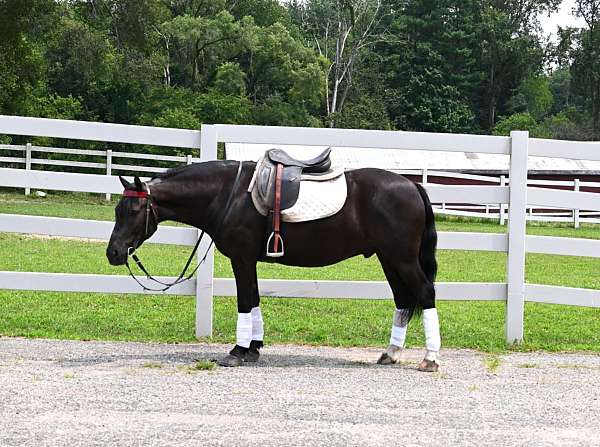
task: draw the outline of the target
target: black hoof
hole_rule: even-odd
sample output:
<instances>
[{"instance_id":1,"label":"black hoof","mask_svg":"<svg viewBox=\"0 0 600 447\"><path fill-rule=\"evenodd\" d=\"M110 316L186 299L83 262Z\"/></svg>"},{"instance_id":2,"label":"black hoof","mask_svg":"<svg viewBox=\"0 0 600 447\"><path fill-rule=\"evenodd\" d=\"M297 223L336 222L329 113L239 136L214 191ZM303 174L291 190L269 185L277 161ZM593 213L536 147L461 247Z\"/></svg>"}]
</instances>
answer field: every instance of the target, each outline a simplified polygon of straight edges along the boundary
<instances>
[{"instance_id":1,"label":"black hoof","mask_svg":"<svg viewBox=\"0 0 600 447\"><path fill-rule=\"evenodd\" d=\"M219 360L218 363L220 366L227 367L237 367L242 365L243 364L243 360L242 359L231 354L228 354L227 356Z\"/></svg>"},{"instance_id":2,"label":"black hoof","mask_svg":"<svg viewBox=\"0 0 600 447\"><path fill-rule=\"evenodd\" d=\"M253 363L258 361L260 354L259 349L263 347L263 342L261 341L255 341L253 340L250 345L249 350L245 353L244 360L244 361Z\"/></svg>"},{"instance_id":3,"label":"black hoof","mask_svg":"<svg viewBox=\"0 0 600 447\"><path fill-rule=\"evenodd\" d=\"M245 362L257 362L260 356L259 349L263 346L263 341L252 341L249 348L242 347L236 344L227 356L217 362L220 366L233 367L241 366Z\"/></svg>"},{"instance_id":4,"label":"black hoof","mask_svg":"<svg viewBox=\"0 0 600 447\"><path fill-rule=\"evenodd\" d=\"M425 359L421 361L421 362L418 366L418 371L425 372L438 372L439 368L439 364L437 362Z\"/></svg>"},{"instance_id":5,"label":"black hoof","mask_svg":"<svg viewBox=\"0 0 600 447\"><path fill-rule=\"evenodd\" d=\"M377 362L377 364L384 365L394 364L395 362L387 353L383 353L380 357Z\"/></svg>"},{"instance_id":6,"label":"black hoof","mask_svg":"<svg viewBox=\"0 0 600 447\"><path fill-rule=\"evenodd\" d=\"M244 358L244 361L247 362L254 363L258 361L260 354L258 350L254 350L250 349L246 354Z\"/></svg>"}]
</instances>

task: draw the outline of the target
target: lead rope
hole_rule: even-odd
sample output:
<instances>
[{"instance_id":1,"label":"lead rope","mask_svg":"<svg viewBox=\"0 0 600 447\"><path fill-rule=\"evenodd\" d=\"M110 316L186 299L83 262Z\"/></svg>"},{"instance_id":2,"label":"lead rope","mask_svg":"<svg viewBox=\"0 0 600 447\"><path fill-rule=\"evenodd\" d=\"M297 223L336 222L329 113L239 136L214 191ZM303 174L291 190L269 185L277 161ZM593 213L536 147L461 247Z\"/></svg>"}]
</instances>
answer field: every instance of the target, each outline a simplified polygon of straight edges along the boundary
<instances>
[{"instance_id":1,"label":"lead rope","mask_svg":"<svg viewBox=\"0 0 600 447\"><path fill-rule=\"evenodd\" d=\"M128 251L128 257L131 256L134 261L143 273L145 274L147 279L164 286L163 288L151 288L145 285L136 277L131 268L127 259L125 263L131 277L141 286L144 291L163 292L176 285L191 279L198 269L205 261L214 242L214 240L211 241L204 255L193 270L185 277L186 272L190 265L194 256L198 249L204 235L206 231L202 230L199 238L194 247L189 257L183 270L176 280L171 283L166 283L159 280L152 276L144 266L134 250L130 254ZM237 185L241 176L243 162L240 160L236 177L232 188L228 197L223 215L215 233L215 239L227 217L233 196ZM148 219L145 224L148 225ZM147 184L149 194L149 188Z\"/></svg>"}]
</instances>

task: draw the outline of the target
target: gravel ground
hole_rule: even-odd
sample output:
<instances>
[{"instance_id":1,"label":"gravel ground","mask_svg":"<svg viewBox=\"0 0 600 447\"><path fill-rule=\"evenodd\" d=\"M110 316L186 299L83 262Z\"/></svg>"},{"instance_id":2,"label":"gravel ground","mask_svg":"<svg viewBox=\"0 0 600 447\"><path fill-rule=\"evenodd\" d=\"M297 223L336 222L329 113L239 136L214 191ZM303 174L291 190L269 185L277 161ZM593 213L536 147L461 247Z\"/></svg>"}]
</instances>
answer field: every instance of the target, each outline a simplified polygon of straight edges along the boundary
<instances>
[{"instance_id":1,"label":"gravel ground","mask_svg":"<svg viewBox=\"0 0 600 447\"><path fill-rule=\"evenodd\" d=\"M89 446L93 445L222 446L316 446L415 445L474 446L600 446L600 355L571 354L521 353L493 357L469 350L444 350L440 373L420 373L414 368L424 352L408 349L405 362L392 366L374 365L381 350L291 346L266 346L259 364L236 369L194 370L197 360L221 357L228 347L214 344L162 344L36 340L0 337L0 446Z\"/></svg>"}]
</instances>

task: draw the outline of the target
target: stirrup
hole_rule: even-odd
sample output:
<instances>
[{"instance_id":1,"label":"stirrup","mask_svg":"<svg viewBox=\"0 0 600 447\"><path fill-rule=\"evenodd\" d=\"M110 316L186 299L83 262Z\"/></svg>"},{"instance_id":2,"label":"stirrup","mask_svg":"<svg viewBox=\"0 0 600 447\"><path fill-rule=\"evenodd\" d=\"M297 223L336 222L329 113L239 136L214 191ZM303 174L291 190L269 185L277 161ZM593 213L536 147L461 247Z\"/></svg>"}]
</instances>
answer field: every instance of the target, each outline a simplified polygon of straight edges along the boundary
<instances>
[{"instance_id":1,"label":"stirrup","mask_svg":"<svg viewBox=\"0 0 600 447\"><path fill-rule=\"evenodd\" d=\"M276 234L275 232L272 232L267 241L266 248L266 256L269 257L280 257L284 256L284 243L282 238L280 234ZM281 245L281 250L279 251L272 251L274 252L269 251L269 247L274 236L280 241Z\"/></svg>"}]
</instances>

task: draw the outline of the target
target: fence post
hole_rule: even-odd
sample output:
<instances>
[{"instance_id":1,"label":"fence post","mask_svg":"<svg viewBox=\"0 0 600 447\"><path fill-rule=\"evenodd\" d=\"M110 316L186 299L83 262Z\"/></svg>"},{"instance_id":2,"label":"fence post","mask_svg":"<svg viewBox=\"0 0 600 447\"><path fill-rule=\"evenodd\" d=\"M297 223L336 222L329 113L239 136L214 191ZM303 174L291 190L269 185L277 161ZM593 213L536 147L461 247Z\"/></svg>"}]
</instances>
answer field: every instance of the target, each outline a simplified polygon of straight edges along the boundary
<instances>
[{"instance_id":1,"label":"fence post","mask_svg":"<svg viewBox=\"0 0 600 447\"><path fill-rule=\"evenodd\" d=\"M32 147L31 143L27 143L26 145L25 152L25 169L27 170L31 170L32 149ZM25 188L25 195L30 195L31 191L32 190L29 187Z\"/></svg>"},{"instance_id":2,"label":"fence post","mask_svg":"<svg viewBox=\"0 0 600 447\"><path fill-rule=\"evenodd\" d=\"M425 169L422 169L422 184L423 186L427 185L428 181L428 172L427 168L423 168Z\"/></svg>"},{"instance_id":3,"label":"fence post","mask_svg":"<svg viewBox=\"0 0 600 447\"><path fill-rule=\"evenodd\" d=\"M187 165L191 165L192 163L192 155L190 154L189 153L186 157L186 161Z\"/></svg>"},{"instance_id":4,"label":"fence post","mask_svg":"<svg viewBox=\"0 0 600 447\"><path fill-rule=\"evenodd\" d=\"M511 131L511 149L509 175L510 181L508 233L507 280L506 333L506 339L507 343L521 342L523 338L525 267L526 212L527 200L528 143L529 133L525 131Z\"/></svg>"},{"instance_id":5,"label":"fence post","mask_svg":"<svg viewBox=\"0 0 600 447\"><path fill-rule=\"evenodd\" d=\"M112 174L112 150L108 149L107 151L106 149L106 175L109 176ZM111 195L112 194L109 193L105 194L105 199L108 201L112 200L111 199Z\"/></svg>"},{"instance_id":6,"label":"fence post","mask_svg":"<svg viewBox=\"0 0 600 447\"><path fill-rule=\"evenodd\" d=\"M573 209L573 216L574 228L579 228L580 226L580 214L579 209ZM575 180L574 178L574 191L579 193L580 189L580 179L576 178Z\"/></svg>"},{"instance_id":7,"label":"fence post","mask_svg":"<svg viewBox=\"0 0 600 447\"><path fill-rule=\"evenodd\" d=\"M501 203L499 205L499 224L503 226L505 224L505 220L504 205L505 204ZM506 178L503 174L500 178L500 186L506 186Z\"/></svg>"},{"instance_id":8,"label":"fence post","mask_svg":"<svg viewBox=\"0 0 600 447\"><path fill-rule=\"evenodd\" d=\"M212 336L213 316L213 286L214 264L214 248L211 248L205 262L199 269L197 273L196 284L196 323L195 334L197 338L208 336ZM201 139L200 162L217 159L217 130L216 126L203 124L201 128ZM205 238L200 245L198 252L198 262L209 246L210 238Z\"/></svg>"}]
</instances>

